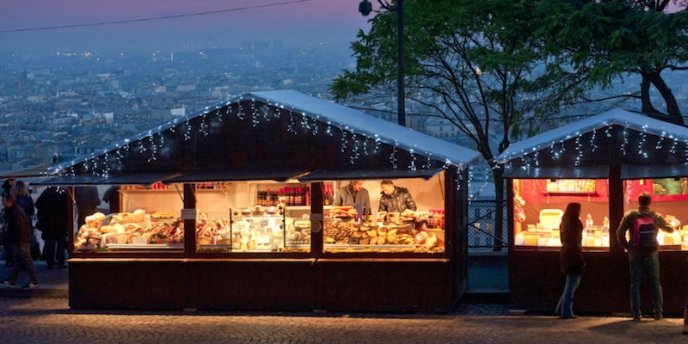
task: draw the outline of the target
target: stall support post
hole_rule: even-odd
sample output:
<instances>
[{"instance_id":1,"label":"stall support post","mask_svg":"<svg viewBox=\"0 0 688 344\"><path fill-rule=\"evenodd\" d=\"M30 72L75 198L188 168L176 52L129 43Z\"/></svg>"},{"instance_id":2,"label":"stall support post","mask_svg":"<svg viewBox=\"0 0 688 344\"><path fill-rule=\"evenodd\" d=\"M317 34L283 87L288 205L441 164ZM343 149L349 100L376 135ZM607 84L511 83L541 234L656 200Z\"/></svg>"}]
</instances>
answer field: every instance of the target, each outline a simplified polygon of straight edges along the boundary
<instances>
[{"instance_id":1,"label":"stall support post","mask_svg":"<svg viewBox=\"0 0 688 344\"><path fill-rule=\"evenodd\" d=\"M450 260L456 257L460 250L457 245L458 241L459 230L457 221L459 211L458 207L463 206L455 202L457 198L457 188L460 184L456 167L452 166L445 171L444 195L445 221L445 246L444 248L447 256Z\"/></svg>"},{"instance_id":2,"label":"stall support post","mask_svg":"<svg viewBox=\"0 0 688 344\"><path fill-rule=\"evenodd\" d=\"M616 230L621 222L624 214L624 190L623 181L621 178L621 168L619 164L610 165L609 182L609 208L610 230L610 251L615 254L623 253L623 248L620 247L616 239Z\"/></svg>"},{"instance_id":3,"label":"stall support post","mask_svg":"<svg viewBox=\"0 0 688 344\"><path fill-rule=\"evenodd\" d=\"M323 182L315 182L310 184L311 214L311 252L312 256L318 257L322 255L323 249L323 231L324 227L323 186Z\"/></svg>"},{"instance_id":4,"label":"stall support post","mask_svg":"<svg viewBox=\"0 0 688 344\"><path fill-rule=\"evenodd\" d=\"M468 165L463 168L453 172L457 175L453 184L453 196L451 200L454 204L444 209L453 209L456 213L452 217L456 223L453 223L455 236L453 239L453 249L456 275L454 279L457 287L456 292L456 302L464 294L467 289L468 271L468 182ZM452 250L449 246L447 250Z\"/></svg>"},{"instance_id":5,"label":"stall support post","mask_svg":"<svg viewBox=\"0 0 688 344\"><path fill-rule=\"evenodd\" d=\"M67 190L69 197L68 202L68 206L67 223L71 224L68 234L68 240L67 245L68 257L72 257L72 252L74 252L74 246L75 230L79 228L77 228L75 212L76 208L75 201L75 187L71 186L67 188Z\"/></svg>"},{"instance_id":6,"label":"stall support post","mask_svg":"<svg viewBox=\"0 0 688 344\"><path fill-rule=\"evenodd\" d=\"M184 250L186 254L194 254L196 251L196 235L195 237L196 229L196 221L195 216L192 218L184 218ZM196 202L194 190L196 184L191 184L185 183L183 188L183 192L184 196L183 203L184 209L196 209Z\"/></svg>"},{"instance_id":7,"label":"stall support post","mask_svg":"<svg viewBox=\"0 0 688 344\"><path fill-rule=\"evenodd\" d=\"M514 219L514 180L511 178L505 178L506 184L506 199L507 215L506 221L507 225L506 229L508 234L507 235L507 247L509 254L514 250L514 238L516 234L516 231Z\"/></svg>"}]
</instances>

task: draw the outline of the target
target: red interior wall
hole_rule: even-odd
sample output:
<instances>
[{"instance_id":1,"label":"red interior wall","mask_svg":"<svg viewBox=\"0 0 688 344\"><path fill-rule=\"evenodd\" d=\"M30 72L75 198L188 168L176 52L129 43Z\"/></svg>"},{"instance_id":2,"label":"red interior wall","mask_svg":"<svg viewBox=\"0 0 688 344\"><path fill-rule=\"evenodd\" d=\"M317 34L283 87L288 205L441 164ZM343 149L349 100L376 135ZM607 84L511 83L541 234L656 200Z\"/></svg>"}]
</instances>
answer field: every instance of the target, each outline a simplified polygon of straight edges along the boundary
<instances>
[{"instance_id":1,"label":"red interior wall","mask_svg":"<svg viewBox=\"0 0 688 344\"><path fill-rule=\"evenodd\" d=\"M581 221L586 221L587 214L591 214L595 225L601 225L605 216L609 218L609 194L608 181L605 179L596 180L595 185L595 193L591 194L548 194L546 190L547 179L527 179L525 180L515 180L521 183L519 187L520 193L525 202L524 208L526 219L523 223L524 229L527 224L534 224L538 223L540 210L545 209L559 209L564 210L568 203L575 202L581 203L582 207Z\"/></svg>"}]
</instances>

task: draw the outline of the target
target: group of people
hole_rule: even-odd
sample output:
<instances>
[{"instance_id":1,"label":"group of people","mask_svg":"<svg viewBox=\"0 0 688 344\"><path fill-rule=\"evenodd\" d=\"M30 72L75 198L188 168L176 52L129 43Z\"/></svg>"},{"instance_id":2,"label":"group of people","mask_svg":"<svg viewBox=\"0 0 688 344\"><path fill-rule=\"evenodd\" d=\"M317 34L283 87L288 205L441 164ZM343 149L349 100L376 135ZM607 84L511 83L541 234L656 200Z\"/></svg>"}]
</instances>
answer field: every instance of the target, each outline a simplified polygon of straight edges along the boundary
<instances>
[{"instance_id":1,"label":"group of people","mask_svg":"<svg viewBox=\"0 0 688 344\"><path fill-rule=\"evenodd\" d=\"M402 212L407 209L415 211L417 208L414 200L407 188L394 185L393 180L383 180L381 183L381 193L379 205L379 211L394 212ZM363 182L359 180L352 180L345 186L338 190L335 196L334 203L335 206L352 206L362 215L371 215L371 205L369 193L363 186Z\"/></svg>"},{"instance_id":2,"label":"group of people","mask_svg":"<svg viewBox=\"0 0 688 344\"><path fill-rule=\"evenodd\" d=\"M47 187L34 202L25 183L11 179L6 179L2 186L2 200L3 206L0 221L6 266L13 268L9 276L0 282L3 286L14 286L22 269L26 270L29 275L29 282L22 289L32 289L38 286L38 277L32 260L42 257L46 262L48 270L57 266L61 268L66 267L66 258L65 253L68 229L72 227L69 223L69 207L70 197L66 189L57 187ZM82 221L86 214L95 212L100 203L96 187L78 187L76 193L77 207L79 211L79 220ZM39 230L44 244L42 254L36 237L34 228Z\"/></svg>"},{"instance_id":3,"label":"group of people","mask_svg":"<svg viewBox=\"0 0 688 344\"><path fill-rule=\"evenodd\" d=\"M639 206L638 210L627 213L622 220L616 232L616 237L621 246L627 250L630 275L630 299L631 313L634 321L640 321L642 317L640 302L640 292L641 282L645 273L649 277L652 290L653 316L655 320L663 319L663 295L660 280L660 271L658 255L658 243L657 238L658 230L662 230L670 233L674 230L663 217L650 210L651 196L643 192L638 198ZM563 215L560 227L560 235L562 246L560 252L560 264L561 270L566 276L565 286L555 311L563 319L570 319L576 317L573 311L573 301L575 292L580 283L582 274L585 264L582 253L582 237L583 225L580 219L581 211L581 203L569 203ZM628 232L630 240L626 236Z\"/></svg>"},{"instance_id":4,"label":"group of people","mask_svg":"<svg viewBox=\"0 0 688 344\"><path fill-rule=\"evenodd\" d=\"M36 271L31 254L31 244L34 239L32 218L35 213L34 203L25 185L22 181L15 181L10 179L5 181L2 186L2 201L3 205L2 224L3 229L2 236L6 265L13 267L9 277L1 281L0 284L7 286L14 286L22 268L28 271L29 275L29 282L22 289L32 289L38 286L38 280Z\"/></svg>"}]
</instances>

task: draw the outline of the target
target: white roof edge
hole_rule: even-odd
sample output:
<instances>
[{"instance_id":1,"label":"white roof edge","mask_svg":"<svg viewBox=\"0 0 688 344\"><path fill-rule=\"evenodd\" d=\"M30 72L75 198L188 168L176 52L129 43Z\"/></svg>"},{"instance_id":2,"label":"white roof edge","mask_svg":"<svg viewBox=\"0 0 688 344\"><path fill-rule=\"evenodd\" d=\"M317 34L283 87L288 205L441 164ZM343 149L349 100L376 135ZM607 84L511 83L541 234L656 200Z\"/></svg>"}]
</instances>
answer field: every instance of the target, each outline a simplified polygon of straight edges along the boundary
<instances>
[{"instance_id":1,"label":"white roof edge","mask_svg":"<svg viewBox=\"0 0 688 344\"><path fill-rule=\"evenodd\" d=\"M360 111L332 102L318 98L293 90L277 90L275 91L260 91L246 93L240 96L235 96L206 107L201 111L168 121L157 126L143 131L97 150L91 154L54 165L48 168L46 175L56 174L61 170L67 169L118 149L123 146L146 138L181 124L194 118L206 115L223 107L243 101L253 99L262 101L270 104L274 103L284 105L298 111L322 117L331 121L334 126L347 126L353 129L358 133L366 133L373 137L377 133L387 141L396 141L388 131L400 131L415 140L427 141L427 144L418 144L418 142L410 144L396 140L401 148L407 147L422 155L430 154L431 158L441 161L448 161L452 164L461 166L470 164L481 157L480 153L472 149L457 145L372 116ZM339 118L331 116L331 112L349 115L371 122L369 126L383 127L386 133L380 133L368 130L365 125L360 125L345 123ZM289 99L296 99L301 101L289 101Z\"/></svg>"},{"instance_id":2,"label":"white roof edge","mask_svg":"<svg viewBox=\"0 0 688 344\"><path fill-rule=\"evenodd\" d=\"M650 135L663 136L688 142L688 128L656 119L645 115L625 110L618 108L614 108L603 113L585 118L517 142L512 144L503 152L498 156L497 160L502 163L518 158L533 151L542 149L554 142L565 141L563 140L573 139L580 134L593 131L607 126L616 125L622 126L632 130L641 131Z\"/></svg>"},{"instance_id":3,"label":"white roof edge","mask_svg":"<svg viewBox=\"0 0 688 344\"><path fill-rule=\"evenodd\" d=\"M242 96L244 99L253 98L269 103L274 103L296 111L319 116L333 125L344 129L348 127L356 132L373 136L377 134L384 140L397 142L399 147L405 147L423 155L429 154L437 160L449 160L453 164L467 165L481 157L480 152L443 140L428 135L373 116L337 103L315 97L293 90L277 90L269 91L252 92Z\"/></svg>"}]
</instances>

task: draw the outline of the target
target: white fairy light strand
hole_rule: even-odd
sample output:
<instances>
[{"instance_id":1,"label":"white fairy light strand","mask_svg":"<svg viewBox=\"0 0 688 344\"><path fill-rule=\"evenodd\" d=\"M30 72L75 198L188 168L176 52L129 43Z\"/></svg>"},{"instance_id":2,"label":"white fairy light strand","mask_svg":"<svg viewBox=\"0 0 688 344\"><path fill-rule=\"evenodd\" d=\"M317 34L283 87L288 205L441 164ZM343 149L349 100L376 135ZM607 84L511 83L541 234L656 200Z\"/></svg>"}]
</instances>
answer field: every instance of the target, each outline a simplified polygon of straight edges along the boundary
<instances>
[{"instance_id":1,"label":"white fairy light strand","mask_svg":"<svg viewBox=\"0 0 688 344\"><path fill-rule=\"evenodd\" d=\"M264 118L267 123L274 114L274 118L279 118L284 105L276 103L258 103L253 99L247 103L241 97L238 101L230 102L212 107L206 107L202 112L181 118L177 118L165 125L158 126L153 133L150 129L147 134L136 136L131 142L126 138L123 143L118 143L103 151L102 156L93 156L82 160L83 170L98 174L109 175L112 164L122 165L130 151L136 150L139 154L150 153L147 157L148 162L158 160L160 152L164 151L166 144L165 131L175 134L183 124L183 137L186 142L198 135L209 136L211 127L215 128L218 123L233 113L240 120L247 119L245 108L250 107L252 123L254 127L260 124L260 117ZM349 150L351 164L357 162L362 155L369 156L371 151L378 153L382 144L390 145L392 149L389 160L393 168L397 170L399 161L397 149L401 148L409 153L408 168L415 172L419 165L416 149L400 145L398 141L392 143L383 141L376 133L371 136L361 133L355 133L354 129L338 124L342 135L341 144L342 152ZM300 124L303 129L315 136L321 132L319 125L319 116L309 116L304 112L299 111L302 115ZM66 173L72 170L77 162L69 166L68 164L58 165L52 173ZM292 111L290 109L290 127L288 131L297 134ZM432 160L428 152L423 152L426 156L425 163L419 166L425 168L430 168ZM323 131L327 135L332 136L332 123L328 121ZM198 120L198 128L194 130L192 120ZM217 117L218 121L210 121L209 116ZM368 140L373 140L373 146L369 145ZM131 148L130 143L137 146Z\"/></svg>"},{"instance_id":2,"label":"white fairy light strand","mask_svg":"<svg viewBox=\"0 0 688 344\"><path fill-rule=\"evenodd\" d=\"M398 167L397 162L398 160L396 156L396 151L398 142L395 139L389 159L393 169L396 170Z\"/></svg>"},{"instance_id":3,"label":"white fairy light strand","mask_svg":"<svg viewBox=\"0 0 688 344\"><path fill-rule=\"evenodd\" d=\"M640 141L638 145L638 154L646 159L648 158L648 154L647 153L644 149L644 145L647 139L647 131L648 125L646 124L642 126L642 131L640 135Z\"/></svg>"},{"instance_id":4,"label":"white fairy light strand","mask_svg":"<svg viewBox=\"0 0 688 344\"><path fill-rule=\"evenodd\" d=\"M577 137L575 141L575 148L577 152L577 153L574 164L576 166L580 166L582 158L583 158L583 150L581 141L581 137L580 133L576 133Z\"/></svg>"},{"instance_id":5,"label":"white fairy light strand","mask_svg":"<svg viewBox=\"0 0 688 344\"><path fill-rule=\"evenodd\" d=\"M408 167L410 171L416 172L416 157L414 153L414 149L413 148L409 150L410 159L410 163Z\"/></svg>"},{"instance_id":6,"label":"white fairy light strand","mask_svg":"<svg viewBox=\"0 0 688 344\"><path fill-rule=\"evenodd\" d=\"M660 135L660 137L655 147L656 150L659 150L663 148L663 144L665 139L666 132L664 131L662 131Z\"/></svg>"},{"instance_id":7,"label":"white fairy light strand","mask_svg":"<svg viewBox=\"0 0 688 344\"><path fill-rule=\"evenodd\" d=\"M347 147L347 143L346 130L340 130L341 132L340 149L341 153L344 153L346 151ZM345 129L348 128L347 126Z\"/></svg>"},{"instance_id":8,"label":"white fairy light strand","mask_svg":"<svg viewBox=\"0 0 688 344\"><path fill-rule=\"evenodd\" d=\"M290 109L289 114L289 121L287 129L287 132L292 134L297 135L297 132L294 127L295 126L295 122L294 120L292 111Z\"/></svg>"}]
</instances>

